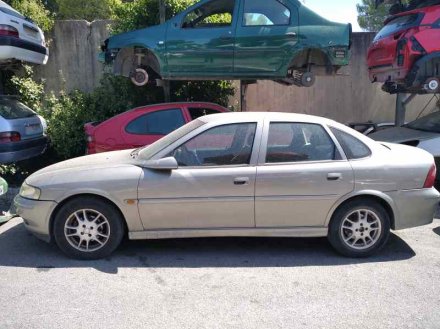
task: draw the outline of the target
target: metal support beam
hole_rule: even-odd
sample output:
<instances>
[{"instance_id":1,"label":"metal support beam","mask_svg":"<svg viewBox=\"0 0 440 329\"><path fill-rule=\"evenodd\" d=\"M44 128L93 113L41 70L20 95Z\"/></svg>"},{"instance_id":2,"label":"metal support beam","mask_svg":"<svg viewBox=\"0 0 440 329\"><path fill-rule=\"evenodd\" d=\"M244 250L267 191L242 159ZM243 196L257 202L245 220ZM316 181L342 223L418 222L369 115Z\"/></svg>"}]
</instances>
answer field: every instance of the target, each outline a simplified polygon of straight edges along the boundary
<instances>
[{"instance_id":1,"label":"metal support beam","mask_svg":"<svg viewBox=\"0 0 440 329\"><path fill-rule=\"evenodd\" d=\"M167 80L163 80L162 83L163 88L164 92L164 96L165 102L170 102L171 98L170 82ZM159 7L160 23L163 24L166 20L166 10L165 1L167 0L158 0L159 2Z\"/></svg>"},{"instance_id":2,"label":"metal support beam","mask_svg":"<svg viewBox=\"0 0 440 329\"><path fill-rule=\"evenodd\" d=\"M415 98L416 94L405 94L399 93L397 94L396 103L395 122L395 126L398 127L402 126L405 124L406 112L406 106Z\"/></svg>"},{"instance_id":3,"label":"metal support beam","mask_svg":"<svg viewBox=\"0 0 440 329\"><path fill-rule=\"evenodd\" d=\"M246 94L247 92L248 86L249 84L242 81L240 81L240 106L241 112L246 112L247 110Z\"/></svg>"}]
</instances>

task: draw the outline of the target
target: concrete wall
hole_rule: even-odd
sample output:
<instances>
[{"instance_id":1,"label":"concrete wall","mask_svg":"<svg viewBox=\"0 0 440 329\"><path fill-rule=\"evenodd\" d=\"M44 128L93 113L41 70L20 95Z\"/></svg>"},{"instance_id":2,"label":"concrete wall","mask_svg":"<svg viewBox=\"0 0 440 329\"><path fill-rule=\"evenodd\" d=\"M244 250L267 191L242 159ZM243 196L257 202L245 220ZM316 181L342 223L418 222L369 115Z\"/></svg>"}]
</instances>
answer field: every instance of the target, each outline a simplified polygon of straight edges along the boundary
<instances>
[{"instance_id":1,"label":"concrete wall","mask_svg":"<svg viewBox=\"0 0 440 329\"><path fill-rule=\"evenodd\" d=\"M352 58L350 66L344 69L346 74L334 77L319 77L314 87L310 88L288 87L269 81L260 81L256 84L248 86L247 101L248 110L257 111L282 111L312 114L332 118L342 122L374 120L373 121L393 121L396 96L391 96L381 91L379 84L373 84L369 83L366 61L366 55L368 47L374 37L374 33L355 33L353 39ZM108 27L111 21L96 21L91 23L84 21L57 21L53 31L49 37L50 41L50 57L47 65L36 68L37 77L46 79L46 91L55 91L79 89L85 91L91 91L98 85L103 73L103 65L97 61L97 56L100 51L100 44L109 36ZM407 119L414 119L432 96L419 96L410 104ZM236 99L230 103L237 103ZM428 110L432 109L431 105Z\"/></svg>"},{"instance_id":2,"label":"concrete wall","mask_svg":"<svg viewBox=\"0 0 440 329\"><path fill-rule=\"evenodd\" d=\"M369 83L366 59L367 50L374 37L374 33L355 33L353 37L352 59L348 68L344 68L346 75L331 77L318 77L315 85L310 88L302 88L285 86L269 81L261 81L248 87L247 96L247 109L251 111L278 111L302 113L324 116L343 122L364 121L373 120L374 122L393 121L396 97L385 93L381 89L379 84L373 84ZM407 119L411 119L417 116L432 96L417 96L408 107ZM429 105L428 111L434 107ZM434 100L431 105L435 104Z\"/></svg>"},{"instance_id":3,"label":"concrete wall","mask_svg":"<svg viewBox=\"0 0 440 329\"><path fill-rule=\"evenodd\" d=\"M97 59L101 44L109 36L108 27L111 21L95 21L91 23L84 20L72 20L68 21L57 21L52 32L48 37L50 46L50 54L48 63L44 66L35 67L36 78L46 79L46 90L57 93L62 90L72 91L73 89L77 89L88 92L92 91L98 85L103 73L103 65Z\"/></svg>"}]
</instances>

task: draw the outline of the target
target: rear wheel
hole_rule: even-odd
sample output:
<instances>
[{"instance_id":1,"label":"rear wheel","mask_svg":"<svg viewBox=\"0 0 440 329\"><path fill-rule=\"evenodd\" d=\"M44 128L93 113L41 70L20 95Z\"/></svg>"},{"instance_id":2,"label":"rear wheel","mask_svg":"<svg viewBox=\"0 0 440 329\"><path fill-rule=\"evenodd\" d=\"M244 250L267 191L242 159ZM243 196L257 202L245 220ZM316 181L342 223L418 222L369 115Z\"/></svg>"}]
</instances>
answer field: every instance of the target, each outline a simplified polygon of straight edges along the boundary
<instances>
[{"instance_id":1,"label":"rear wheel","mask_svg":"<svg viewBox=\"0 0 440 329\"><path fill-rule=\"evenodd\" d=\"M123 220L117 209L110 204L102 200L89 197L85 197L72 200L63 205L56 215L54 222L54 227L53 231L56 243L63 252L70 257L78 259L89 260L102 258L110 255L118 246L122 239L124 231Z\"/></svg>"},{"instance_id":2,"label":"rear wheel","mask_svg":"<svg viewBox=\"0 0 440 329\"><path fill-rule=\"evenodd\" d=\"M330 224L328 238L333 247L341 254L350 257L367 257L379 251L385 244L389 238L390 226L390 220L388 214L381 204L373 200L367 199L359 199L347 203L341 206L335 213Z\"/></svg>"}]
</instances>

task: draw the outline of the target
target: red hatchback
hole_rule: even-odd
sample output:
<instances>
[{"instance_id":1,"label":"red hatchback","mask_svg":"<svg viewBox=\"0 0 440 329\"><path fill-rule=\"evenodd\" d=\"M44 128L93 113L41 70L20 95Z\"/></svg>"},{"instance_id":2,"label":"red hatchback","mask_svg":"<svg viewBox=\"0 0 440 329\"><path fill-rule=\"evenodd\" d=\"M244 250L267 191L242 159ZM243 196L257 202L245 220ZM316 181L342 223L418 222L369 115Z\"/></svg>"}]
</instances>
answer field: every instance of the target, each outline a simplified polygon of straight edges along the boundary
<instances>
[{"instance_id":1,"label":"red hatchback","mask_svg":"<svg viewBox=\"0 0 440 329\"><path fill-rule=\"evenodd\" d=\"M113 117L103 122L94 122L85 124L84 128L87 138L87 154L136 148L151 144L176 129L197 118L206 115L224 112L229 112L225 107L210 103L191 102L193 103L176 103L160 104L136 108Z\"/></svg>"},{"instance_id":2,"label":"red hatchback","mask_svg":"<svg viewBox=\"0 0 440 329\"><path fill-rule=\"evenodd\" d=\"M369 49L367 58L370 78L372 82L382 82L384 91L391 93L405 92L422 94L427 93L438 93L440 88L440 5L433 6L424 7L402 12L387 19L383 28L376 36L372 45Z\"/></svg>"}]
</instances>

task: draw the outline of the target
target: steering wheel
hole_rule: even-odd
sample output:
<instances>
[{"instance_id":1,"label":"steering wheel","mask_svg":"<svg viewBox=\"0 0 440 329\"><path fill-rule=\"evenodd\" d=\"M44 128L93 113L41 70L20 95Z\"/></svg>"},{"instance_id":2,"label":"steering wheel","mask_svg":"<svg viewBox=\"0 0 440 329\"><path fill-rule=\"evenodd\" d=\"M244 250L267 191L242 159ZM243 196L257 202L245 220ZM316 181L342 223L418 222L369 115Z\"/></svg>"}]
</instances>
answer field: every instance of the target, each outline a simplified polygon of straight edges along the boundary
<instances>
[{"instance_id":1,"label":"steering wheel","mask_svg":"<svg viewBox=\"0 0 440 329\"><path fill-rule=\"evenodd\" d=\"M199 158L198 157L196 150L192 151L188 150L188 148L184 145L183 145L177 149L175 153L175 156L178 161L178 163L184 165L189 166L200 165L202 164Z\"/></svg>"}]
</instances>

